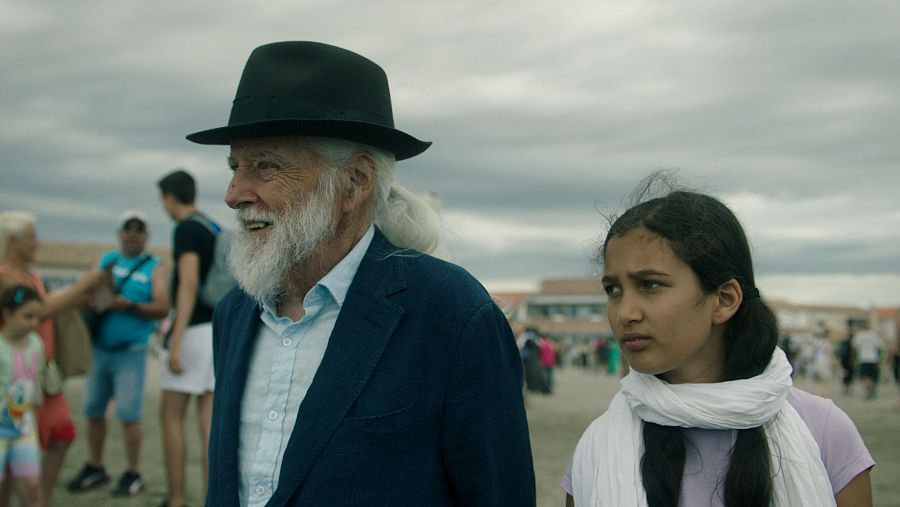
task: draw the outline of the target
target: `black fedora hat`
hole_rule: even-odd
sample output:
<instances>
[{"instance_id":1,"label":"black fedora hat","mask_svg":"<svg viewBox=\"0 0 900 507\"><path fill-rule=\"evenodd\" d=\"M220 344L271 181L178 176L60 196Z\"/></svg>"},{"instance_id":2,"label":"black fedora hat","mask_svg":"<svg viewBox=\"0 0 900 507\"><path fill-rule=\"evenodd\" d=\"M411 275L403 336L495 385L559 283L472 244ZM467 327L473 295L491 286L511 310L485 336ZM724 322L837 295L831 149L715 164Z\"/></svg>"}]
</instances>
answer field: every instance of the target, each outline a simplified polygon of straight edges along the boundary
<instances>
[{"instance_id":1,"label":"black fedora hat","mask_svg":"<svg viewBox=\"0 0 900 507\"><path fill-rule=\"evenodd\" d=\"M245 66L236 94L227 126L193 133L186 136L188 140L201 144L229 144L231 140L291 135L302 135L330 137L364 143L393 152L398 161L423 153L430 145L394 128L391 102L387 78L381 67L364 57L348 50L316 42L292 41L272 43L258 47L251 54Z\"/></svg>"}]
</instances>

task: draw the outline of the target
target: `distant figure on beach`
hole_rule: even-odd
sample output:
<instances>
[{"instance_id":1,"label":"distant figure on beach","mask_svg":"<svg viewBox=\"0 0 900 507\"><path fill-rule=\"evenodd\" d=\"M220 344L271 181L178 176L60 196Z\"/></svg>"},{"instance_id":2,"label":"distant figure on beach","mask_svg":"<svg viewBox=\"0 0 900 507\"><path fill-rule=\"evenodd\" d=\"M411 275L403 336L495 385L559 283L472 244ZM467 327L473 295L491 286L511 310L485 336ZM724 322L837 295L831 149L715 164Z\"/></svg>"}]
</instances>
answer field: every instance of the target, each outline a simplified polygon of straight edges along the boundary
<instances>
[{"instance_id":1,"label":"distant figure on beach","mask_svg":"<svg viewBox=\"0 0 900 507\"><path fill-rule=\"evenodd\" d=\"M92 343L92 369L85 378L84 393L84 411L87 422L88 459L77 475L67 483L67 489L75 493L96 488L111 480L103 464L103 452L107 430L107 409L114 401L116 418L120 421L124 438L127 467L118 480L112 492L114 496L133 496L144 489L144 483L139 471L139 458L142 439L142 412L147 350L150 335L154 332L157 320L165 318L169 310L169 272L161 261L145 250L149 233L147 216L139 210L128 210L119 218L116 233L121 248L103 254L94 269L99 272L110 271L114 282L112 298L106 307Z\"/></svg>"},{"instance_id":2,"label":"distant figure on beach","mask_svg":"<svg viewBox=\"0 0 900 507\"><path fill-rule=\"evenodd\" d=\"M541 335L539 342L540 351L539 353L540 363L544 373L544 376L548 391L548 394L552 393L554 382L554 369L557 364L556 354L553 341L547 335Z\"/></svg>"},{"instance_id":3,"label":"distant figure on beach","mask_svg":"<svg viewBox=\"0 0 900 507\"><path fill-rule=\"evenodd\" d=\"M526 332L524 343L522 347L522 357L525 379L525 386L528 391L543 394L550 394L551 390L541 360L541 356L542 352L540 344L541 339L538 333L532 329L530 334Z\"/></svg>"},{"instance_id":4,"label":"distant figure on beach","mask_svg":"<svg viewBox=\"0 0 900 507\"><path fill-rule=\"evenodd\" d=\"M31 268L36 256L38 244L36 217L30 212L13 210L0 213L0 290L21 284L38 292L43 304L40 309L40 322L36 330L42 341L46 361L54 359L56 352L56 331L53 318L64 312L80 309L88 303L92 292L98 288L111 283L107 273L92 271L82 276L71 286L51 292L46 291L41 273ZM41 480L43 501L52 506L52 494L67 452L75 436L75 426L70 414L70 408L61 390L51 394L46 392L41 406L37 413L37 424L39 439L43 452L41 464ZM0 487L0 506L8 499L10 492L10 481L3 481Z\"/></svg>"},{"instance_id":5,"label":"distant figure on beach","mask_svg":"<svg viewBox=\"0 0 900 507\"><path fill-rule=\"evenodd\" d=\"M594 356L593 367L595 371L605 371L608 367L610 348L610 342L611 341L602 336L596 338L592 341L593 355Z\"/></svg>"},{"instance_id":6,"label":"distant figure on beach","mask_svg":"<svg viewBox=\"0 0 900 507\"><path fill-rule=\"evenodd\" d=\"M856 353L852 344L852 328L850 333L848 333L844 339L839 342L836 352L842 372L842 382L843 392L846 396L850 394L855 374L856 362Z\"/></svg>"},{"instance_id":7,"label":"distant figure on beach","mask_svg":"<svg viewBox=\"0 0 900 507\"><path fill-rule=\"evenodd\" d=\"M792 369L792 376L796 377L798 370L796 363L797 348L795 342L789 333L783 336L779 342L779 346L785 354Z\"/></svg>"},{"instance_id":8,"label":"distant figure on beach","mask_svg":"<svg viewBox=\"0 0 900 507\"><path fill-rule=\"evenodd\" d=\"M522 394L522 362L508 320L479 282L462 268L429 255L441 249L440 218L425 200L394 182L395 161L419 155L430 145L394 128L386 74L376 63L350 51L322 43L293 41L261 45L251 53L241 78L228 125L188 135L188 139L203 144L230 145L231 178L224 200L236 213L240 226L231 244L230 265L239 285L217 305L214 322L216 389L210 445L210 484L207 506L267 505L290 506L535 506L535 487L529 435Z\"/></svg>"},{"instance_id":9,"label":"distant figure on beach","mask_svg":"<svg viewBox=\"0 0 900 507\"><path fill-rule=\"evenodd\" d=\"M614 377L621 376L622 364L622 357L618 342L614 339L609 340L608 346L609 350L608 355L607 374Z\"/></svg>"},{"instance_id":10,"label":"distant figure on beach","mask_svg":"<svg viewBox=\"0 0 900 507\"><path fill-rule=\"evenodd\" d=\"M834 376L841 368L840 364L835 354L830 340L826 331L821 331L816 334L812 343L813 352L808 376L814 386L814 394L827 398L831 396L831 392Z\"/></svg>"},{"instance_id":11,"label":"distant figure on beach","mask_svg":"<svg viewBox=\"0 0 900 507\"><path fill-rule=\"evenodd\" d=\"M18 285L0 291L0 479L5 478L8 471L19 497L20 504L26 507L44 506L40 480L40 450L36 433L35 410L41 405L43 398L41 379L46 367L42 342L36 330L40 321L42 304L38 293L29 287Z\"/></svg>"},{"instance_id":12,"label":"distant figure on beach","mask_svg":"<svg viewBox=\"0 0 900 507\"><path fill-rule=\"evenodd\" d=\"M216 236L205 224L209 221L196 206L197 187L193 176L181 169L169 173L157 182L163 207L171 219L176 222L172 242L173 272L170 294L174 315L168 334L164 339L164 350L159 359L163 366L160 381L162 392L161 413L166 474L168 486L167 502L170 507L185 505L185 471L187 440L183 426L191 398L195 399L200 439L203 491L207 490L207 456L215 379L213 371L212 324L213 308L203 301L200 290L209 273L213 262Z\"/></svg>"},{"instance_id":13,"label":"distant figure on beach","mask_svg":"<svg viewBox=\"0 0 900 507\"><path fill-rule=\"evenodd\" d=\"M568 506L607 506L737 505L791 507L813 506L872 507L869 474L873 461L851 419L832 402L792 387L791 367L778 345L778 332L774 314L761 298L755 283L750 248L739 221L721 201L704 194L672 188L664 174L656 174L641 185L636 204L612 222L597 258L602 265L602 284L608 296L608 322L631 368L606 412L589 426L576 447L571 468L561 483ZM663 197L647 198L661 184L669 189Z\"/></svg>"},{"instance_id":14,"label":"distant figure on beach","mask_svg":"<svg viewBox=\"0 0 900 507\"><path fill-rule=\"evenodd\" d=\"M859 378L864 387L864 398L873 399L876 395L877 384L880 377L880 367L881 355L885 348L885 343L879 334L871 329L867 321L862 321L857 326L858 330L853 334L852 343L858 365Z\"/></svg>"},{"instance_id":15,"label":"distant figure on beach","mask_svg":"<svg viewBox=\"0 0 900 507\"><path fill-rule=\"evenodd\" d=\"M891 370L897 392L896 408L900 411L900 337L896 331L891 339L888 354L888 363ZM900 310L898 310L898 314L895 318L895 322L900 323Z\"/></svg>"}]
</instances>

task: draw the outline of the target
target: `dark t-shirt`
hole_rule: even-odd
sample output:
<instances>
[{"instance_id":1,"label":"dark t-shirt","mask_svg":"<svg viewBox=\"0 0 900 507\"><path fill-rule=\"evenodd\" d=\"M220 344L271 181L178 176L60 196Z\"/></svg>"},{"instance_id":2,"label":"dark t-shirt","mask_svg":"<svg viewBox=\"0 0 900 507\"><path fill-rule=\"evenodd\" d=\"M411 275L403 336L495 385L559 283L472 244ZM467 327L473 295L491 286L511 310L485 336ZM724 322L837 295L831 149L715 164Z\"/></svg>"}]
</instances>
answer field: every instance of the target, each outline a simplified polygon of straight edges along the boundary
<instances>
[{"instance_id":1,"label":"dark t-shirt","mask_svg":"<svg viewBox=\"0 0 900 507\"><path fill-rule=\"evenodd\" d=\"M205 280L213 259L215 243L215 237L212 232L196 220L186 219L177 224L173 233L173 256L174 262L172 290L171 294L173 307L176 303L176 297L179 284L178 266L178 260L183 253L194 252L199 256L200 264L200 277L199 282L201 287ZM188 325L193 325L210 322L212 318L213 309L200 301L198 285L198 292L194 310Z\"/></svg>"}]
</instances>

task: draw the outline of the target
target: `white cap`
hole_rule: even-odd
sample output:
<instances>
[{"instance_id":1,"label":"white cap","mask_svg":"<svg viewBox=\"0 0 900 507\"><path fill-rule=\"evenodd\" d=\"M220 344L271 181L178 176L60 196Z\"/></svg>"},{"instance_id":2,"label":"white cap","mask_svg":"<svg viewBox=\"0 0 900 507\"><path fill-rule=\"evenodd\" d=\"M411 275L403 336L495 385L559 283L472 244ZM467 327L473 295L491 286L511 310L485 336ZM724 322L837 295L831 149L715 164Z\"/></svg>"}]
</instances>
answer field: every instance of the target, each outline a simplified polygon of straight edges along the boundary
<instances>
[{"instance_id":1,"label":"white cap","mask_svg":"<svg viewBox=\"0 0 900 507\"><path fill-rule=\"evenodd\" d=\"M129 221L133 220L137 220L143 223L146 231L149 226L149 222L148 218L146 214L139 210L133 209L125 212L120 216L119 223L119 229L123 229Z\"/></svg>"}]
</instances>

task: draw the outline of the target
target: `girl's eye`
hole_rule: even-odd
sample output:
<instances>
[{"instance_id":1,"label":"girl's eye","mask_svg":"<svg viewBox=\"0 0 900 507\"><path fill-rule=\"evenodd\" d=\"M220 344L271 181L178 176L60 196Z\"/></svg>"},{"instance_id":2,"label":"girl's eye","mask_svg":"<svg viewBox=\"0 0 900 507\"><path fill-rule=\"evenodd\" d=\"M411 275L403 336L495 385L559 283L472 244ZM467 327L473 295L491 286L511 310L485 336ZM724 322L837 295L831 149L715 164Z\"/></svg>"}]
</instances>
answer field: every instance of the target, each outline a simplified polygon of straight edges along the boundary
<instances>
[{"instance_id":1,"label":"girl's eye","mask_svg":"<svg viewBox=\"0 0 900 507\"><path fill-rule=\"evenodd\" d=\"M656 289L662 287L662 285L660 282L653 280L645 280L641 282L641 287L644 289L651 290Z\"/></svg>"}]
</instances>

